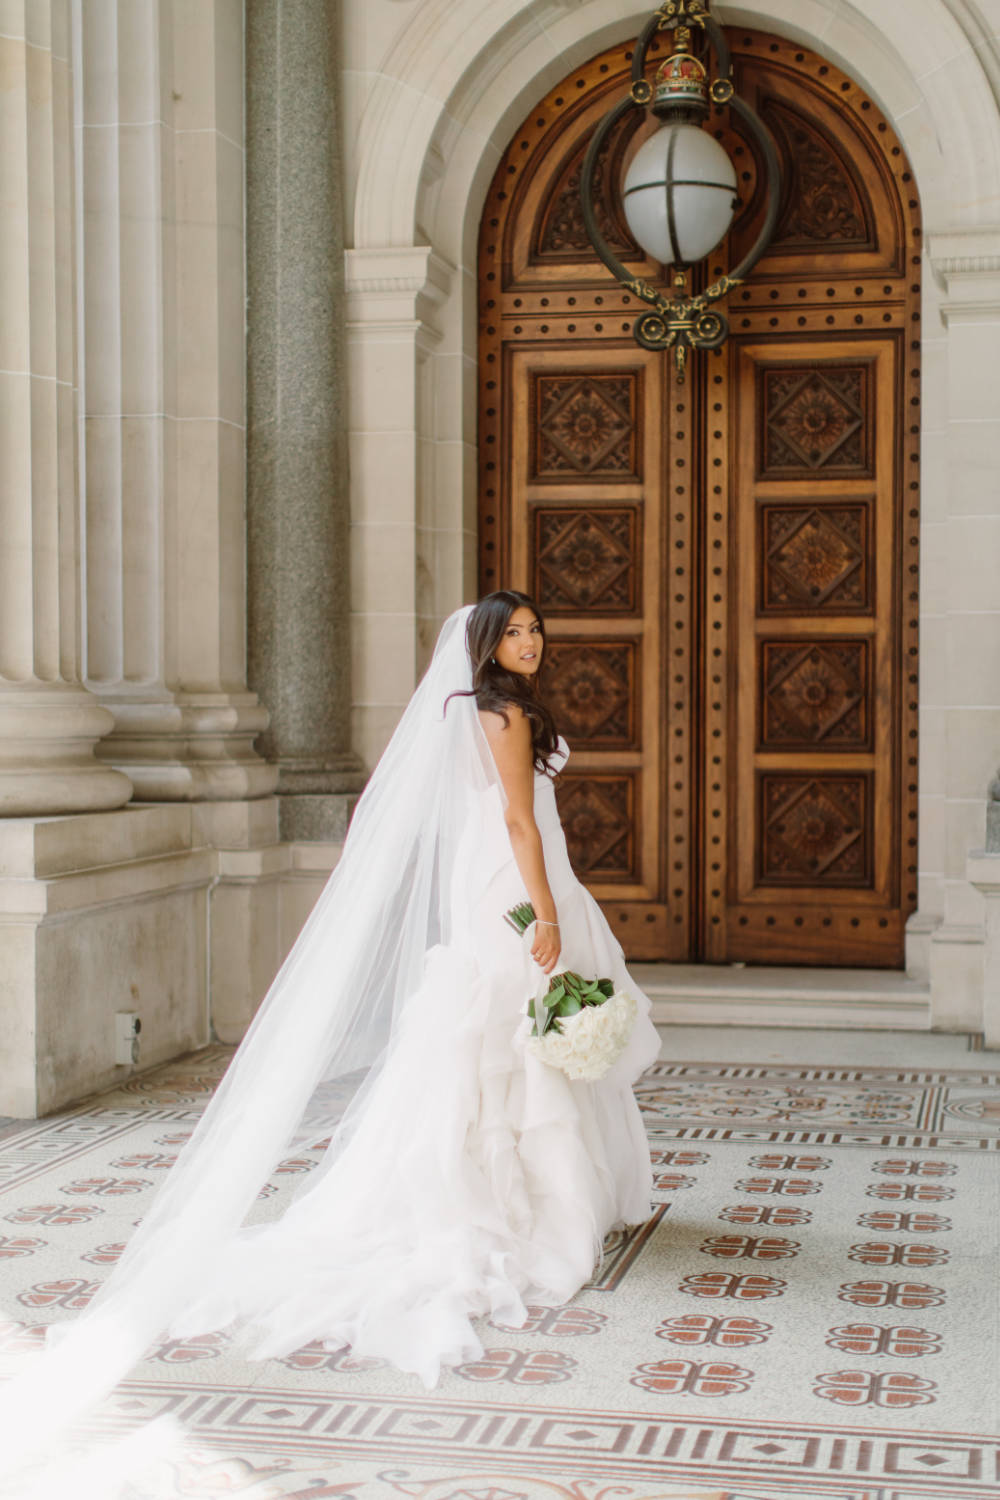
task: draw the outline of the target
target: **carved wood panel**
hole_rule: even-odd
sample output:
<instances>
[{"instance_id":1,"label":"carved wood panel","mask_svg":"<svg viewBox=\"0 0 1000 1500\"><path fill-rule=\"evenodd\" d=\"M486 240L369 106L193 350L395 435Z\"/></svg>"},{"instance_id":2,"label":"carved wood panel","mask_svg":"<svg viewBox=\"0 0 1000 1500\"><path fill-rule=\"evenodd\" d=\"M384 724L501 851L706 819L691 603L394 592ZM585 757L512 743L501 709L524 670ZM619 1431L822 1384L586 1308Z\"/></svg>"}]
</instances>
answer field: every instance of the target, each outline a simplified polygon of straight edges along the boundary
<instances>
[{"instance_id":1,"label":"carved wood panel","mask_svg":"<svg viewBox=\"0 0 1000 1500\"><path fill-rule=\"evenodd\" d=\"M534 532L533 563L533 594L539 605L548 615L576 614L590 612L612 615L634 615L641 612L640 554L643 513L638 505L565 504L558 506L536 505L533 509Z\"/></svg>"},{"instance_id":2,"label":"carved wood panel","mask_svg":"<svg viewBox=\"0 0 1000 1500\"><path fill-rule=\"evenodd\" d=\"M637 381L635 374L611 375L536 375L532 379L531 426L534 442L533 479L561 479L573 474L593 479L639 478L638 461Z\"/></svg>"},{"instance_id":3,"label":"carved wood panel","mask_svg":"<svg viewBox=\"0 0 1000 1500\"><path fill-rule=\"evenodd\" d=\"M561 776L557 790L557 799L571 860L581 878L611 882L633 883L640 875L637 859L637 777L627 774L584 774L567 771Z\"/></svg>"},{"instance_id":4,"label":"carved wood panel","mask_svg":"<svg viewBox=\"0 0 1000 1500\"><path fill-rule=\"evenodd\" d=\"M870 565L874 540L872 496L859 499L826 496L794 504L762 500L759 506L759 542L762 614L825 610L840 613L870 612L872 602Z\"/></svg>"},{"instance_id":5,"label":"carved wood panel","mask_svg":"<svg viewBox=\"0 0 1000 1500\"><path fill-rule=\"evenodd\" d=\"M571 749L639 750L640 746L638 727L641 720L641 672L639 643L633 640L612 642L582 639L552 641L542 666L542 690Z\"/></svg>"},{"instance_id":6,"label":"carved wood panel","mask_svg":"<svg viewBox=\"0 0 1000 1500\"><path fill-rule=\"evenodd\" d=\"M759 675L762 691L761 731L759 745L762 750L823 746L865 750L870 748L869 726L873 720L869 643L865 640L834 639L816 640L762 640Z\"/></svg>"},{"instance_id":7,"label":"carved wood panel","mask_svg":"<svg viewBox=\"0 0 1000 1500\"><path fill-rule=\"evenodd\" d=\"M910 168L889 123L859 85L824 59L780 37L729 28L739 86L769 122L784 163L785 186L775 241L751 281L729 296L730 342L718 356L694 361L686 387L677 387L670 362L633 344L634 299L611 279L588 246L578 203L579 165L593 126L628 87L630 48L614 47L574 71L533 108L499 165L483 214L480 247L480 588L509 585L533 591L549 622L550 648L542 683L574 755L557 788L571 855L632 958L898 966L906 918L915 905L920 289L920 219ZM631 114L599 163L597 212L606 236L635 273L663 286L662 272L631 244L614 187L650 126ZM738 165L742 206L728 243L702 269L717 277L749 246L763 215L756 147L725 110L710 125Z\"/></svg>"}]
</instances>

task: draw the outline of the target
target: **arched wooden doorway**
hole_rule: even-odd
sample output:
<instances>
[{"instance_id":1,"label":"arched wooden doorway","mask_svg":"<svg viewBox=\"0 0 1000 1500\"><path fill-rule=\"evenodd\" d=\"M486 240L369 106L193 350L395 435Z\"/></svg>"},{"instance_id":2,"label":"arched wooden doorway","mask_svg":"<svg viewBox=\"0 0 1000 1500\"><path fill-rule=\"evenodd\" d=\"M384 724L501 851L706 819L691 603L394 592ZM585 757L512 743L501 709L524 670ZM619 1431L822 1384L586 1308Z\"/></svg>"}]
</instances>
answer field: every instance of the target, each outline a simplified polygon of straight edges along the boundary
<instances>
[{"instance_id":1,"label":"arched wooden doorway","mask_svg":"<svg viewBox=\"0 0 1000 1500\"><path fill-rule=\"evenodd\" d=\"M783 158L786 197L773 250L727 307L734 336L717 356L697 356L682 388L667 357L640 350L629 333L637 307L600 266L588 245L576 197L582 153L597 119L625 91L631 51L615 47L572 74L533 110L500 162L484 209L480 245L480 586L521 586L537 596L551 628L546 687L574 753L559 796L573 857L632 958L902 966L905 920L916 905L916 740L920 296L919 207L910 169L891 127L857 84L815 54L764 33L729 31L740 84L771 126ZM755 152L720 113L712 123L741 168L743 208L728 246L702 271L713 276L738 258L760 212ZM606 235L637 273L662 282L662 270L637 252L609 195L603 214ZM605 155L601 184L616 183L641 126L637 115Z\"/></svg>"}]
</instances>

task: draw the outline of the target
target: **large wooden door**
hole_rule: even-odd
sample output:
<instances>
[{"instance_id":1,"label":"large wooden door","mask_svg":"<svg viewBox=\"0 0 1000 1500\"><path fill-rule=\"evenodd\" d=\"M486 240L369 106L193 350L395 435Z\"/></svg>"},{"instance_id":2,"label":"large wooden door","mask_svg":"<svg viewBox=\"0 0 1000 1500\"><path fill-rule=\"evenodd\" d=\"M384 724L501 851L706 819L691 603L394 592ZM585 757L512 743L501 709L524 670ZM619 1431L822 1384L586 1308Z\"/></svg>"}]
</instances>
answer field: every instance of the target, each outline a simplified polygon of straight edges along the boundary
<instances>
[{"instance_id":1,"label":"large wooden door","mask_svg":"<svg viewBox=\"0 0 1000 1500\"><path fill-rule=\"evenodd\" d=\"M859 88L822 59L766 34L731 32L742 91L756 98L785 159L786 195L775 245L749 285L730 295L731 341L717 356L696 358L682 387L668 358L641 350L630 337L636 302L605 273L588 246L576 198L582 152L595 123L626 85L630 54L615 48L576 72L535 109L501 161L484 210L481 241L480 581L484 590L509 585L532 591L548 619L551 646L543 683L574 756L558 791L572 856L632 958L898 966L906 917L915 904L917 526L919 399L919 222L908 168L891 128ZM640 275L663 278L635 249L608 193L644 128L637 113L608 151L602 169L604 232ZM738 256L760 213L755 153L721 113L713 123L741 169L744 208L711 276Z\"/></svg>"}]
</instances>

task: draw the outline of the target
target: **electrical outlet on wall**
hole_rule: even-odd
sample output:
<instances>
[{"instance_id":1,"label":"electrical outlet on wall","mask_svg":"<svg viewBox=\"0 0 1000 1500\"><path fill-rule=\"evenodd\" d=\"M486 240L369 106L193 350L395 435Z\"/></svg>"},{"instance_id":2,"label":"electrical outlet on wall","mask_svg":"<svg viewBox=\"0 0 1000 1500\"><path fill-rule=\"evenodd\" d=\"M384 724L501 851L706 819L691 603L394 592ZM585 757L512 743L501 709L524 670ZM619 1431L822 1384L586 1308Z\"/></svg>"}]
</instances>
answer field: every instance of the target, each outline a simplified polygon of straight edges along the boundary
<instances>
[{"instance_id":1,"label":"electrical outlet on wall","mask_svg":"<svg viewBox=\"0 0 1000 1500\"><path fill-rule=\"evenodd\" d=\"M115 1020L115 1064L130 1066L138 1063L140 1052L138 1037L141 1030L141 1019L135 1012L117 1012Z\"/></svg>"}]
</instances>

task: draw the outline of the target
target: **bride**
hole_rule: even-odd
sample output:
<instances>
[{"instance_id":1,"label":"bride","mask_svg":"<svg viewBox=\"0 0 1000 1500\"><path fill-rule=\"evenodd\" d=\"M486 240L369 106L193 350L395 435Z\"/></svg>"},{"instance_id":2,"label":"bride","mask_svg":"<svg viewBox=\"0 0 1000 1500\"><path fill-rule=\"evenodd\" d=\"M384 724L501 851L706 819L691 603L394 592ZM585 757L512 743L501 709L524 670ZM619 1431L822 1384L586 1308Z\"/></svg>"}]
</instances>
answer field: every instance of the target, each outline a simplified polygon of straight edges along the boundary
<instances>
[{"instance_id":1,"label":"bride","mask_svg":"<svg viewBox=\"0 0 1000 1500\"><path fill-rule=\"evenodd\" d=\"M313 1340L386 1359L432 1386L443 1368L481 1354L476 1318L523 1324L528 1304L562 1304L590 1277L609 1229L647 1219L652 1188L648 1147L631 1085L659 1051L647 1001L625 971L622 952L596 903L573 875L556 806L555 779L569 758L536 685L545 650L544 621L531 599L503 590L453 614L442 628L434 658L359 802L340 862L261 1007L216 1094L110 1279L81 1318L58 1328L37 1368L48 1414L61 1407L72 1417L113 1387L158 1335L184 1336L237 1323L255 1358L283 1355ZM599 1082L572 1081L525 1050L521 1023L527 1002L557 964L629 988L640 1009L625 1052ZM347 1102L320 1164L279 1220L240 1228L277 1161L330 1100L331 1087ZM4 1416L14 1424L31 1408L31 1372L13 1386ZM504 912L528 899L538 919L522 940L504 920Z\"/></svg>"}]
</instances>

